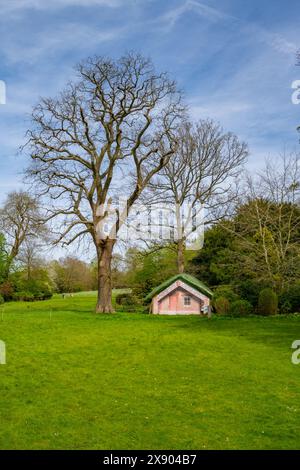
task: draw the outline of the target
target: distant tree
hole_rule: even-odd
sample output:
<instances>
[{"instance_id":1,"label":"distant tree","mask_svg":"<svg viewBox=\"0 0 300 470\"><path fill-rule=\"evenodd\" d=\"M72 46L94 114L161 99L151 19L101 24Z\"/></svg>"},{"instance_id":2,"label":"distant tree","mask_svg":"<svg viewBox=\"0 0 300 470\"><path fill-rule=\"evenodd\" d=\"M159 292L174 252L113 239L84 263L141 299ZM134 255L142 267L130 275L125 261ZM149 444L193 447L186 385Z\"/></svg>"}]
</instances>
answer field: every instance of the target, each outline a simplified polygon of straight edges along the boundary
<instances>
[{"instance_id":1,"label":"distant tree","mask_svg":"<svg viewBox=\"0 0 300 470\"><path fill-rule=\"evenodd\" d=\"M288 290L300 277L300 188L299 155L285 156L275 164L267 163L266 167L262 173L255 177L248 178L245 184L245 195L236 206L235 214L225 221L221 221L206 230L205 235L204 246L193 259L189 266L196 276L214 286L221 284L231 284L243 299L250 301L253 306L257 306L259 292L264 288L270 287L276 291L278 295Z\"/></svg>"},{"instance_id":2,"label":"distant tree","mask_svg":"<svg viewBox=\"0 0 300 470\"><path fill-rule=\"evenodd\" d=\"M24 242L20 249L19 254L17 258L20 263L21 267L25 270L27 279L28 281L32 278L34 271L44 266L45 263L41 256L41 244L39 240L32 238L27 238Z\"/></svg>"},{"instance_id":3,"label":"distant tree","mask_svg":"<svg viewBox=\"0 0 300 470\"><path fill-rule=\"evenodd\" d=\"M86 263L80 259L69 256L67 257L53 263L52 262L53 279L56 285L59 292L69 292L69 293L81 291L87 291L92 290L93 286L93 275L91 265Z\"/></svg>"},{"instance_id":4,"label":"distant tree","mask_svg":"<svg viewBox=\"0 0 300 470\"><path fill-rule=\"evenodd\" d=\"M232 284L236 276L236 269L234 252L235 246L235 236L229 231L224 229L224 224L231 224L232 222L228 221L221 224L218 223L206 229L204 235L204 245L198 252L194 253L194 256L188 264L187 269L194 275L211 286L216 286L220 284Z\"/></svg>"},{"instance_id":5,"label":"distant tree","mask_svg":"<svg viewBox=\"0 0 300 470\"><path fill-rule=\"evenodd\" d=\"M7 265L7 252L6 248L5 239L4 235L0 233L0 285L4 280L6 275Z\"/></svg>"},{"instance_id":6,"label":"distant tree","mask_svg":"<svg viewBox=\"0 0 300 470\"><path fill-rule=\"evenodd\" d=\"M114 253L112 257L112 287L115 288L122 288L127 287L127 282L126 278L125 265L124 257L119 253Z\"/></svg>"},{"instance_id":7,"label":"distant tree","mask_svg":"<svg viewBox=\"0 0 300 470\"><path fill-rule=\"evenodd\" d=\"M234 231L238 245L240 269L250 277L254 277L263 282L268 282L270 286L279 293L300 277L300 164L299 155L284 155L280 161L275 163L267 162L265 170L256 178L248 177L248 200L238 208L234 223Z\"/></svg>"},{"instance_id":8,"label":"distant tree","mask_svg":"<svg viewBox=\"0 0 300 470\"><path fill-rule=\"evenodd\" d=\"M29 144L32 163L28 173L39 195L48 197L48 220L55 219L57 224L61 222L56 241L68 245L89 235L96 248L98 272L98 300L96 308L97 313L112 312L111 292L112 286L111 261L116 238L124 222L124 210L112 210L113 200L120 194L126 197L127 209L130 210L152 178L166 165L176 148L175 129L183 111L180 96L173 81L164 73L157 73L150 60L134 54L128 54L117 61L101 57L90 58L78 67L79 82L72 83L55 99L42 99L33 112L33 121L29 136ZM113 229L104 230L110 215L113 219Z\"/></svg>"},{"instance_id":9,"label":"distant tree","mask_svg":"<svg viewBox=\"0 0 300 470\"><path fill-rule=\"evenodd\" d=\"M151 250L131 250L127 259L127 270L129 285L138 297L143 298L155 287L171 276L175 275L177 271L176 266L176 257L173 252L167 249L159 249L155 251Z\"/></svg>"},{"instance_id":10,"label":"distant tree","mask_svg":"<svg viewBox=\"0 0 300 470\"><path fill-rule=\"evenodd\" d=\"M45 230L43 223L41 221L41 216L38 201L26 192L22 191L17 192L13 192L8 195L3 205L0 209L0 231L4 234L6 242L7 250L6 264L3 275L5 280L7 279L11 270L13 263L20 253L20 251L26 242L35 239L43 234Z\"/></svg>"}]
</instances>

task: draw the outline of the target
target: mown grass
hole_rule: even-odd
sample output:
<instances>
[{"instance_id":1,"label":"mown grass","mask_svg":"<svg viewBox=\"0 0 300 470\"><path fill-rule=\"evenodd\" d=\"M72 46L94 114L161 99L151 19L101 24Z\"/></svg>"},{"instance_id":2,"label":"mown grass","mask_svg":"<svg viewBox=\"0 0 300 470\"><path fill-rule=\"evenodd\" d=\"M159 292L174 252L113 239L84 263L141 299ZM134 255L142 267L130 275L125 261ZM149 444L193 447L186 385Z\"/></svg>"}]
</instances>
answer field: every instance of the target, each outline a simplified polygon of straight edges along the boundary
<instances>
[{"instance_id":1,"label":"mown grass","mask_svg":"<svg viewBox=\"0 0 300 470\"><path fill-rule=\"evenodd\" d=\"M163 317L135 314L96 315L92 313L95 302L95 295L82 294L63 299L58 296L47 302L6 304L0 324L0 339L7 343L7 365L0 365L0 449L290 449L300 448L300 366L291 364L291 343L300 337L300 317L248 318L235 318Z\"/></svg>"}]
</instances>

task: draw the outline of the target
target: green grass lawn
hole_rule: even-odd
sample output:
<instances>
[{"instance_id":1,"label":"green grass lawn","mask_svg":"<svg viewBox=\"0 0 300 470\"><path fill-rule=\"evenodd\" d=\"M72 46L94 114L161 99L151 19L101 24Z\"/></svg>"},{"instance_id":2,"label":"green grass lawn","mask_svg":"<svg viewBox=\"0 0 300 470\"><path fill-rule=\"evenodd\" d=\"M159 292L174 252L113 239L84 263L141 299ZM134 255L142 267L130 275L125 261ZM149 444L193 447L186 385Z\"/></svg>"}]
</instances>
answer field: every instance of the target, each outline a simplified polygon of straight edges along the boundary
<instances>
[{"instance_id":1,"label":"green grass lawn","mask_svg":"<svg viewBox=\"0 0 300 470\"><path fill-rule=\"evenodd\" d=\"M300 448L300 366L291 364L291 343L300 337L300 318L294 317L259 318L255 317L245 319L184 317L160 317L138 314L93 315L95 295L85 294L64 299L58 297L46 302L5 304L2 322L0 317L0 339L7 343L7 365L0 365L0 449L7 449L281 449Z\"/></svg>"}]
</instances>

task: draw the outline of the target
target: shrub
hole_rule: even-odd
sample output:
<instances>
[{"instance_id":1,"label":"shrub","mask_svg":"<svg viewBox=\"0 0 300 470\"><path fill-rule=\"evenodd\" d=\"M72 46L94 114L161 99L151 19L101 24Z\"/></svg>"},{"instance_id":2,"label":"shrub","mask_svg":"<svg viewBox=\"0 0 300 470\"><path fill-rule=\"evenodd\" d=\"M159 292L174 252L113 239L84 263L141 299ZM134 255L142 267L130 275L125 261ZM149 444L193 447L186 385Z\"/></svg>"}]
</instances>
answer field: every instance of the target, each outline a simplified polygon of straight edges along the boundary
<instances>
[{"instance_id":1,"label":"shrub","mask_svg":"<svg viewBox=\"0 0 300 470\"><path fill-rule=\"evenodd\" d=\"M284 291L280 297L280 309L282 313L293 313L299 311L300 311L300 282L297 282L289 287L286 291Z\"/></svg>"},{"instance_id":2,"label":"shrub","mask_svg":"<svg viewBox=\"0 0 300 470\"><path fill-rule=\"evenodd\" d=\"M278 310L278 299L277 295L272 289L268 288L266 288L261 291L259 295L258 306L258 313L261 315L265 315L267 316L276 314Z\"/></svg>"},{"instance_id":3,"label":"shrub","mask_svg":"<svg viewBox=\"0 0 300 470\"><path fill-rule=\"evenodd\" d=\"M3 297L0 293L0 305L4 303L5 302Z\"/></svg>"},{"instance_id":4,"label":"shrub","mask_svg":"<svg viewBox=\"0 0 300 470\"><path fill-rule=\"evenodd\" d=\"M0 293L3 297L5 301L7 301L12 300L14 292L14 289L11 283L12 282L6 281L0 287Z\"/></svg>"},{"instance_id":5,"label":"shrub","mask_svg":"<svg viewBox=\"0 0 300 470\"><path fill-rule=\"evenodd\" d=\"M288 301L287 300L283 302L285 303L281 303L280 308L280 312L283 314L289 314L294 312L293 307L292 309L292 304Z\"/></svg>"},{"instance_id":6,"label":"shrub","mask_svg":"<svg viewBox=\"0 0 300 470\"><path fill-rule=\"evenodd\" d=\"M35 299L33 294L29 292L23 291L25 292L17 292L13 295L13 299L17 301L34 301Z\"/></svg>"},{"instance_id":7,"label":"shrub","mask_svg":"<svg viewBox=\"0 0 300 470\"><path fill-rule=\"evenodd\" d=\"M225 297L219 297L214 300L214 306L216 310L217 314L224 315L228 314L230 309L230 304L229 300Z\"/></svg>"},{"instance_id":8,"label":"shrub","mask_svg":"<svg viewBox=\"0 0 300 470\"><path fill-rule=\"evenodd\" d=\"M47 292L43 292L43 295L42 300L47 300L51 298L52 298L53 294L53 293L49 291Z\"/></svg>"},{"instance_id":9,"label":"shrub","mask_svg":"<svg viewBox=\"0 0 300 470\"><path fill-rule=\"evenodd\" d=\"M215 290L214 296L216 299L222 297L226 298L229 302L233 302L239 299L239 297L234 291L231 285L219 285Z\"/></svg>"},{"instance_id":10,"label":"shrub","mask_svg":"<svg viewBox=\"0 0 300 470\"><path fill-rule=\"evenodd\" d=\"M119 305L133 305L132 293L121 293L116 296L116 304Z\"/></svg>"},{"instance_id":11,"label":"shrub","mask_svg":"<svg viewBox=\"0 0 300 470\"><path fill-rule=\"evenodd\" d=\"M254 308L257 308L258 304L258 300L260 291L265 288L270 287L266 283L252 279L248 279L248 280L243 281L239 284L238 291L241 298L251 303Z\"/></svg>"},{"instance_id":12,"label":"shrub","mask_svg":"<svg viewBox=\"0 0 300 470\"><path fill-rule=\"evenodd\" d=\"M131 293L121 293L116 296L116 305L120 307L124 307L128 310L133 310L137 307L141 307L141 302L140 300L135 294Z\"/></svg>"},{"instance_id":13,"label":"shrub","mask_svg":"<svg viewBox=\"0 0 300 470\"><path fill-rule=\"evenodd\" d=\"M42 281L38 280L29 280L31 281L27 281L24 285L24 288L19 290L29 292L33 295L36 300L44 300L52 297L52 293L49 286L47 282Z\"/></svg>"},{"instance_id":14,"label":"shrub","mask_svg":"<svg viewBox=\"0 0 300 470\"><path fill-rule=\"evenodd\" d=\"M237 300L231 304L229 313L234 316L245 316L249 315L253 313L253 308L251 304L251 303L246 300L240 299L241 300Z\"/></svg>"}]
</instances>

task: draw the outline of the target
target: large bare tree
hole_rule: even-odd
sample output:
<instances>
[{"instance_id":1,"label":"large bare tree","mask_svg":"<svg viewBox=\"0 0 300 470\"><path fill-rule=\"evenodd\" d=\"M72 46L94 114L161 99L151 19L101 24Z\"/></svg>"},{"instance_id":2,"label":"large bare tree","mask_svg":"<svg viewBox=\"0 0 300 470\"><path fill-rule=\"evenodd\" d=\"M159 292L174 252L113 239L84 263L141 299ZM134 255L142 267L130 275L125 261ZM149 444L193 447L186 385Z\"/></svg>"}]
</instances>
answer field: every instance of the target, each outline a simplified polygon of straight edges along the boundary
<instances>
[{"instance_id":1,"label":"large bare tree","mask_svg":"<svg viewBox=\"0 0 300 470\"><path fill-rule=\"evenodd\" d=\"M28 173L39 195L47 197L47 220L54 219L61 224L55 241L68 245L88 234L94 243L98 262L98 298L96 313L108 313L113 311L111 300L111 258L117 235L126 217L123 210L111 210L116 195L125 196L128 212L154 175L166 165L176 148L176 142L174 138L177 121L183 111L180 96L173 81L164 73L157 73L150 60L134 54L129 54L116 61L101 57L90 58L78 67L78 80L72 83L55 99L42 99L33 112L33 123L28 135L32 162ZM105 230L110 212L114 214L114 229Z\"/></svg>"},{"instance_id":2,"label":"large bare tree","mask_svg":"<svg viewBox=\"0 0 300 470\"><path fill-rule=\"evenodd\" d=\"M167 204L172 208L173 214L171 224L174 230L174 243L168 245L170 249L175 249L177 256L177 267L179 274L184 271L184 255L187 241L193 234L197 236L199 225L207 225L220 220L230 214L237 198L238 190L237 180L242 171L242 167L247 157L248 153L246 144L242 142L232 133L225 133L219 125L210 120L201 120L195 124L187 122L180 126L177 137L178 143L176 152L152 183L148 197L148 203L154 204Z\"/></svg>"},{"instance_id":3,"label":"large bare tree","mask_svg":"<svg viewBox=\"0 0 300 470\"><path fill-rule=\"evenodd\" d=\"M22 191L14 191L16 192L9 193L3 205L0 209L0 230L4 235L8 249L6 267L4 275L4 278L7 278L11 270L13 263L19 255L25 244L43 235L45 231L44 225L41 221L41 215L38 202L36 199L26 192Z\"/></svg>"}]
</instances>

